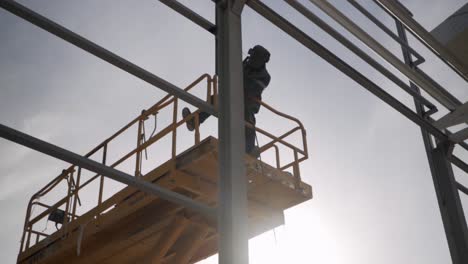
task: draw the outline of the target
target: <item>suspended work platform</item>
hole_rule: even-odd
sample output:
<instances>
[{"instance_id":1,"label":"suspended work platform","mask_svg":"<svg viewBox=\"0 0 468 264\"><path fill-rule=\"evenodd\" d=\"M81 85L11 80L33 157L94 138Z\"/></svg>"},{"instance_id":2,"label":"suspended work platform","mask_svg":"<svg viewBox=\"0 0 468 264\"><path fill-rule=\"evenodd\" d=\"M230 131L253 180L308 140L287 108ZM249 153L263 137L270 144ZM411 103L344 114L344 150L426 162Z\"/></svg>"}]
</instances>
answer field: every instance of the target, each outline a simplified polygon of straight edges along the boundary
<instances>
[{"instance_id":1,"label":"suspended work platform","mask_svg":"<svg viewBox=\"0 0 468 264\"><path fill-rule=\"evenodd\" d=\"M128 186L114 193L107 199L103 199L104 177L96 175L85 181L82 169L72 166L43 188L32 197L28 208L18 263L182 263L193 263L217 253L218 249L217 241L218 237L216 217L203 215L184 207ZM211 135L200 141L199 126L196 124L195 144L178 154L175 147L177 126L185 126L185 119L178 121L177 98L166 97L156 104L87 155L92 156L102 150L102 162L106 164L108 144L119 136L134 124L138 127L137 147L109 166L115 167L131 157L136 157L135 176L169 190L176 192L213 208L217 208L219 171L218 166L218 140ZM307 158L307 148L303 126L295 119L278 112L264 103L265 108L297 123L298 126L277 137L257 127L259 133L268 136L271 140L259 148L262 153L274 149L275 166L245 154L246 180L248 184L249 234L253 237L284 224L284 210L308 200L312 198L312 191L309 185L301 181L299 170L299 163ZM145 173L142 172L144 150L167 135L172 137L172 155L170 159ZM172 124L146 139L144 135L144 122L155 113L172 104L174 116ZM98 186L97 205L79 215L79 209L88 197L83 192L83 187L89 187L91 182L97 182ZM38 200L58 188L62 182L67 185L65 197L50 205ZM216 93L216 78L204 75L185 89L189 90L204 79L208 79L208 89L207 98ZM284 140L297 131L302 131L302 149ZM292 150L293 160L285 165L280 164L280 153L283 148ZM45 220L58 223L57 230L47 233L38 230ZM42 209L33 213L32 207ZM198 110L192 116L197 120Z\"/></svg>"}]
</instances>

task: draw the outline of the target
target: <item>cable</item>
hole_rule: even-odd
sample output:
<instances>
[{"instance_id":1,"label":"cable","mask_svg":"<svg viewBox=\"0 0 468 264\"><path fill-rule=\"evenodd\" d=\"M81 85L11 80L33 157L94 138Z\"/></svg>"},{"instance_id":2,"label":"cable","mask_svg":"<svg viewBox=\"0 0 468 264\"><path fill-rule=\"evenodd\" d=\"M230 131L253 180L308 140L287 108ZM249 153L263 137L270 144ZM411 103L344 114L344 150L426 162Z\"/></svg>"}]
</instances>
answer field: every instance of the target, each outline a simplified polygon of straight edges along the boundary
<instances>
[{"instance_id":1,"label":"cable","mask_svg":"<svg viewBox=\"0 0 468 264\"><path fill-rule=\"evenodd\" d=\"M148 138L149 139L151 139L156 131L157 127L157 116L158 112L157 112L153 114L154 118L154 126L153 130ZM143 124L143 143L146 143L147 141L146 137L144 121ZM145 147L145 159L148 160L148 157L147 150Z\"/></svg>"},{"instance_id":2,"label":"cable","mask_svg":"<svg viewBox=\"0 0 468 264\"><path fill-rule=\"evenodd\" d=\"M154 128L149 138L149 139L152 138L157 128L157 116L158 112L157 112L153 114L154 118Z\"/></svg>"}]
</instances>

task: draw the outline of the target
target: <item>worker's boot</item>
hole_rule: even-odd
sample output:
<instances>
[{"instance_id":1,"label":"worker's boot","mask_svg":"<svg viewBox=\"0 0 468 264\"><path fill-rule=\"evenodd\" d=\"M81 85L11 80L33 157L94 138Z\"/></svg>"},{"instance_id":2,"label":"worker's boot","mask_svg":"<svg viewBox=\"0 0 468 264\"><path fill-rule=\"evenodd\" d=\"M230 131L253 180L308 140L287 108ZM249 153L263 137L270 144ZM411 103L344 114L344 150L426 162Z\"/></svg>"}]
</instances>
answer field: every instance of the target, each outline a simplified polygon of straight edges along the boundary
<instances>
[{"instance_id":1,"label":"worker's boot","mask_svg":"<svg viewBox=\"0 0 468 264\"><path fill-rule=\"evenodd\" d=\"M195 121L193 117L186 121L187 130L192 131L195 129ZM182 117L185 119L187 116L191 115L191 111L186 107L184 107L182 111Z\"/></svg>"}]
</instances>

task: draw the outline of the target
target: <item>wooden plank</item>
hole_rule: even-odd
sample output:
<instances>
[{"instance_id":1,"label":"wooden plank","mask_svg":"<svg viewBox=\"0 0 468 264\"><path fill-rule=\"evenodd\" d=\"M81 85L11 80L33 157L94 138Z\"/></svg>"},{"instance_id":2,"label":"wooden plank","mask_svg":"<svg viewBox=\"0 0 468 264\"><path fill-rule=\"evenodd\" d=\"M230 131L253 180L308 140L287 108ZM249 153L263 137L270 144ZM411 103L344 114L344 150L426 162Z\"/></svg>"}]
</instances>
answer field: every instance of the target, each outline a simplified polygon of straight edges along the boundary
<instances>
[{"instance_id":1,"label":"wooden plank","mask_svg":"<svg viewBox=\"0 0 468 264\"><path fill-rule=\"evenodd\" d=\"M173 222L170 227L167 228L164 232L161 238L154 247L153 251L148 257L147 255L148 260L143 263L156 264L161 263L164 258L169 250L179 237L180 235L185 229L189 223L189 220L184 217L177 217Z\"/></svg>"},{"instance_id":2,"label":"wooden plank","mask_svg":"<svg viewBox=\"0 0 468 264\"><path fill-rule=\"evenodd\" d=\"M38 252L39 261L29 262L35 258L28 258L22 263L42 263L46 264L61 263L65 260L69 263L106 263L110 264L157 263L189 263L215 254L217 250L217 242L216 223L208 221L197 214L188 211L171 203L137 191L127 187L104 202L106 206L94 209L69 224L71 232L64 240L57 239ZM283 209L309 199L312 195L310 185L301 182L301 189L296 190L294 186L295 179L288 173L276 169L250 157L246 157L247 175L250 181L249 188L249 232L251 237L264 232L284 223ZM218 197L217 192L218 173L217 164L217 140L207 139L194 148L189 149L182 154L183 159L179 160L177 170L169 173L171 167L169 163L148 173L144 179L210 205L216 205ZM81 257L76 257L77 238L79 234L78 227L87 221L88 222L83 235ZM176 217L184 217L190 220L186 227L176 228L174 224ZM113 208L100 216L98 221L93 217L104 208Z\"/></svg>"},{"instance_id":3,"label":"wooden plank","mask_svg":"<svg viewBox=\"0 0 468 264\"><path fill-rule=\"evenodd\" d=\"M190 238L178 244L175 252L175 258L170 260L165 261L164 263L184 264L193 263L190 261L198 249L202 244L205 238L209 231L209 229L205 227L199 225L192 229L192 233L190 234Z\"/></svg>"}]
</instances>

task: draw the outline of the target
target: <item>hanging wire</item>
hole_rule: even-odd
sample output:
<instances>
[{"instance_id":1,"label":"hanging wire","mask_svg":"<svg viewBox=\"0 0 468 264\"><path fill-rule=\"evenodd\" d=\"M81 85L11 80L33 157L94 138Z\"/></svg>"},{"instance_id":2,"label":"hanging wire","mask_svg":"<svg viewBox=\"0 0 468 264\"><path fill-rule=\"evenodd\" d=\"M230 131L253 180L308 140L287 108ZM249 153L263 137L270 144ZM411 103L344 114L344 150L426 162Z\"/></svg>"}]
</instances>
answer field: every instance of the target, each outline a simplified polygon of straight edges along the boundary
<instances>
[{"instance_id":1,"label":"hanging wire","mask_svg":"<svg viewBox=\"0 0 468 264\"><path fill-rule=\"evenodd\" d=\"M144 121L142 126L143 132L143 143L145 143L154 136L155 131L156 133L157 127L157 116L158 112L157 112L153 114L154 118L154 126L153 130L147 140L146 138L145 125ZM147 148L144 149L145 153L145 159L148 160Z\"/></svg>"}]
</instances>

